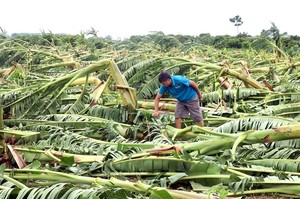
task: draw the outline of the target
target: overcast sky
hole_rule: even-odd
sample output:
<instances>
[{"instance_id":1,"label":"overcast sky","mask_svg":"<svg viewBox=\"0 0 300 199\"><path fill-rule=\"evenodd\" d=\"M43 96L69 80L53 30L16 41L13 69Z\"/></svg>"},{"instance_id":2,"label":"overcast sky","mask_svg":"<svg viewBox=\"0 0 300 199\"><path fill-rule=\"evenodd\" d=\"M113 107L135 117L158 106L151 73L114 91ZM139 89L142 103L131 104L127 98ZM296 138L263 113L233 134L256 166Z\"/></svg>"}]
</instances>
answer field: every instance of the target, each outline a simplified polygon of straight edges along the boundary
<instances>
[{"instance_id":1,"label":"overcast sky","mask_svg":"<svg viewBox=\"0 0 300 199\"><path fill-rule=\"evenodd\" d=\"M57 33L78 34L82 31L86 31L92 28L98 31L98 36L105 36L109 35L116 39L119 38L127 38L133 35L140 35L147 34L151 31L161 31L168 34L198 35L202 33L209 33L212 35L236 35L237 31L235 25L228 20L238 14L244 23L239 28L239 32L245 32L253 36L258 35L263 29L268 30L271 26L272 21L279 29L281 33L286 32L290 35L300 35L300 31L299 18L300 20L299 0L188 0L79 0L1 0L0 21L0 25L8 34L25 32L32 33L48 32Z\"/></svg>"}]
</instances>

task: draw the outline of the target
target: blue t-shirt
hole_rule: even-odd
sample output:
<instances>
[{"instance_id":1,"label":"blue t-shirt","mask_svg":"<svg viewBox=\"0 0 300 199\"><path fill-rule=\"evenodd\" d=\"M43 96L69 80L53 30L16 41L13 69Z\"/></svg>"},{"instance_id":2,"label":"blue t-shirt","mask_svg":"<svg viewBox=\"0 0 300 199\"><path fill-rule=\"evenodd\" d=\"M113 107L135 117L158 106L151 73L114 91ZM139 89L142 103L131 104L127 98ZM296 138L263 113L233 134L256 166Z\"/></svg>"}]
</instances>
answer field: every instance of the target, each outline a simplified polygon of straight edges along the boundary
<instances>
[{"instance_id":1,"label":"blue t-shirt","mask_svg":"<svg viewBox=\"0 0 300 199\"><path fill-rule=\"evenodd\" d=\"M166 91L168 92L175 98L179 101L184 103L196 97L197 96L197 92L190 86L190 80L184 77L179 75L174 75L176 76L171 76L172 82L172 84L171 85L167 87L162 85L161 86L158 93L163 95Z\"/></svg>"}]
</instances>

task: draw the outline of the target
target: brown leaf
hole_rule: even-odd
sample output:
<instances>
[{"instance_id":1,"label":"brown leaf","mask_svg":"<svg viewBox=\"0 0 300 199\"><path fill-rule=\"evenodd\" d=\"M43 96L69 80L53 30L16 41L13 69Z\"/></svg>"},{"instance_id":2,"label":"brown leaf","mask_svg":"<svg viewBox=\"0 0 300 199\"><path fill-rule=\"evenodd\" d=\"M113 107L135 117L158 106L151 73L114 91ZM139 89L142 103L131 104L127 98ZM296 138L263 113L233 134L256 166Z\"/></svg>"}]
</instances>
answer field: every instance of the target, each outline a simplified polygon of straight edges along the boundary
<instances>
[{"instance_id":1,"label":"brown leaf","mask_svg":"<svg viewBox=\"0 0 300 199\"><path fill-rule=\"evenodd\" d=\"M14 149L12 145L7 144L7 146L13 157L17 164L20 169L26 167L26 164L20 153Z\"/></svg>"}]
</instances>

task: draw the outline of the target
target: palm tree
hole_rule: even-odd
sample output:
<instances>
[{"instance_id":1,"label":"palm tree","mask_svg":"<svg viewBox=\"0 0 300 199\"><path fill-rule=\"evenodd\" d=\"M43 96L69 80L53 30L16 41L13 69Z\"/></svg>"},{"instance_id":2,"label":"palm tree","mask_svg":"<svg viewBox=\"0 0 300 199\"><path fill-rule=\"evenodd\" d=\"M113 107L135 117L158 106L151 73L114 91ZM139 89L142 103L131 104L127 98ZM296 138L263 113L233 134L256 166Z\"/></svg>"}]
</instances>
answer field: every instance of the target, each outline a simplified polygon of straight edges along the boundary
<instances>
[{"instance_id":1,"label":"palm tree","mask_svg":"<svg viewBox=\"0 0 300 199\"><path fill-rule=\"evenodd\" d=\"M242 18L238 15L237 15L234 17L229 19L230 21L231 22L235 24L233 25L237 27L237 34L239 34L238 27L242 25L243 23Z\"/></svg>"},{"instance_id":2,"label":"palm tree","mask_svg":"<svg viewBox=\"0 0 300 199\"><path fill-rule=\"evenodd\" d=\"M90 36L88 35L90 35L94 37L98 37L97 33L98 35L98 32L95 28L91 27L91 29L86 32L86 35Z\"/></svg>"}]
</instances>

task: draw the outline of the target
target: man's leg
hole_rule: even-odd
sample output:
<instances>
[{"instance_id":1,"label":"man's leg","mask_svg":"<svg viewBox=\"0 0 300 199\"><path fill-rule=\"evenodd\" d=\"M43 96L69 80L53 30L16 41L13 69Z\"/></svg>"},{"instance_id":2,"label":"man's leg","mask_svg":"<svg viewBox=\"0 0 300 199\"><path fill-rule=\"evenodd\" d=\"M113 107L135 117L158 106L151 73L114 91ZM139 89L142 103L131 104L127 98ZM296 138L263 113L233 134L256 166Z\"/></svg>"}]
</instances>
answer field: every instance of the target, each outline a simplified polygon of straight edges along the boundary
<instances>
[{"instance_id":1,"label":"man's leg","mask_svg":"<svg viewBox=\"0 0 300 199\"><path fill-rule=\"evenodd\" d=\"M202 120L198 122L199 127L200 126L204 126L204 121Z\"/></svg>"},{"instance_id":2,"label":"man's leg","mask_svg":"<svg viewBox=\"0 0 300 199\"><path fill-rule=\"evenodd\" d=\"M186 105L191 115L191 117L194 121L198 123L199 126L204 126L203 115L202 117L202 112L199 101L198 97L195 97L195 98L187 102Z\"/></svg>"},{"instance_id":3,"label":"man's leg","mask_svg":"<svg viewBox=\"0 0 300 199\"><path fill-rule=\"evenodd\" d=\"M177 118L176 120L175 118L175 127L179 129L181 129L181 120L182 122L181 118Z\"/></svg>"},{"instance_id":4,"label":"man's leg","mask_svg":"<svg viewBox=\"0 0 300 199\"><path fill-rule=\"evenodd\" d=\"M175 127L181 129L182 119L183 118L187 117L188 115L188 110L185 106L184 103L178 101L176 105L175 116Z\"/></svg>"}]
</instances>

